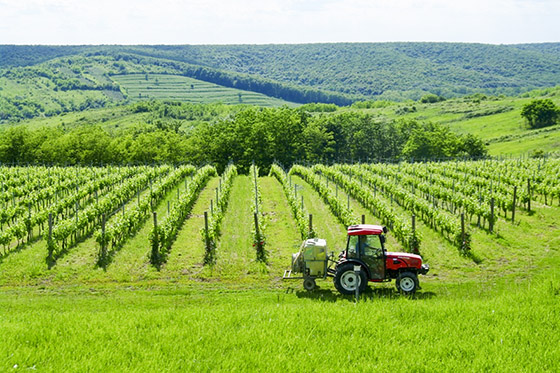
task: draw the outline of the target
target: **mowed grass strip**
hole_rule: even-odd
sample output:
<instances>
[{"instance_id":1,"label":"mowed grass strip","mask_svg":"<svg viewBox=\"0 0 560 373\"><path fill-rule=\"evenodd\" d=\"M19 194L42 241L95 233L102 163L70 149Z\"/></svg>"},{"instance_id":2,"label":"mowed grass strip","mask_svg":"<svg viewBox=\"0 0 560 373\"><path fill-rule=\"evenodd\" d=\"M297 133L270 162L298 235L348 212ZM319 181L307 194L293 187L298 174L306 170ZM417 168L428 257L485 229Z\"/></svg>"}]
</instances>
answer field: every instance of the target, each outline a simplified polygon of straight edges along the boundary
<instances>
[{"instance_id":1,"label":"mowed grass strip","mask_svg":"<svg viewBox=\"0 0 560 373\"><path fill-rule=\"evenodd\" d=\"M256 253L255 249L252 245L252 231L254 228L254 220L253 213L251 208L253 196L253 185L250 177L245 175L239 175L234 180L226 213L223 220L221 234L217 249L217 261L213 273L223 279L232 278L240 278L250 275L256 275L259 271L263 272L264 268L256 262Z\"/></svg>"},{"instance_id":2,"label":"mowed grass strip","mask_svg":"<svg viewBox=\"0 0 560 373\"><path fill-rule=\"evenodd\" d=\"M215 191L219 184L219 177L213 177L207 184L200 194L198 199L194 206L190 216L185 222L183 226L180 230L160 274L164 278L176 279L187 278L201 278L202 274L202 266L204 255L204 245L200 231L204 228L204 211L210 213L210 201L215 199Z\"/></svg>"},{"instance_id":3,"label":"mowed grass strip","mask_svg":"<svg viewBox=\"0 0 560 373\"><path fill-rule=\"evenodd\" d=\"M48 271L46 243L42 238L32 243L23 245L18 249L1 259L0 264L0 285L40 285Z\"/></svg>"},{"instance_id":4,"label":"mowed grass strip","mask_svg":"<svg viewBox=\"0 0 560 373\"><path fill-rule=\"evenodd\" d=\"M258 179L261 192L262 200L262 205L266 219L266 249L268 252L268 263L270 276L274 278L282 277L284 269L290 268L291 260L291 255L299 250L302 240L285 196L281 185L275 177L262 177Z\"/></svg>"}]
</instances>

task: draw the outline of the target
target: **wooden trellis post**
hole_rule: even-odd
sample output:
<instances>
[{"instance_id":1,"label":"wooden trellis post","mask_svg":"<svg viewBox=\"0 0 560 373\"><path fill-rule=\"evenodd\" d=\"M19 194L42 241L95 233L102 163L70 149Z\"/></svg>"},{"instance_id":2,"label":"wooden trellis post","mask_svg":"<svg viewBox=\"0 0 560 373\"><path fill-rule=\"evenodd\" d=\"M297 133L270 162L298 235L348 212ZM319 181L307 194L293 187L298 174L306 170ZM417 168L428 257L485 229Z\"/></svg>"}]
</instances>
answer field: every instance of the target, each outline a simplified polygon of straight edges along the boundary
<instances>
[{"instance_id":1,"label":"wooden trellis post","mask_svg":"<svg viewBox=\"0 0 560 373\"><path fill-rule=\"evenodd\" d=\"M515 218L516 203L517 191L517 186L514 186L513 198L512 211L512 220L511 218L512 223L514 222Z\"/></svg>"},{"instance_id":2,"label":"wooden trellis post","mask_svg":"<svg viewBox=\"0 0 560 373\"><path fill-rule=\"evenodd\" d=\"M530 178L527 179L527 184L528 202L528 210L530 213L531 209L531 185Z\"/></svg>"},{"instance_id":3,"label":"wooden trellis post","mask_svg":"<svg viewBox=\"0 0 560 373\"><path fill-rule=\"evenodd\" d=\"M492 196L490 203L490 207L491 211L489 225L489 231L492 232L493 232L494 222L495 217L494 216L494 207L495 201L494 203L494 199Z\"/></svg>"},{"instance_id":4,"label":"wooden trellis post","mask_svg":"<svg viewBox=\"0 0 560 373\"><path fill-rule=\"evenodd\" d=\"M204 212L205 232L205 241L207 256L210 257L210 250L211 252L210 241L208 223L208 212L206 211Z\"/></svg>"}]
</instances>

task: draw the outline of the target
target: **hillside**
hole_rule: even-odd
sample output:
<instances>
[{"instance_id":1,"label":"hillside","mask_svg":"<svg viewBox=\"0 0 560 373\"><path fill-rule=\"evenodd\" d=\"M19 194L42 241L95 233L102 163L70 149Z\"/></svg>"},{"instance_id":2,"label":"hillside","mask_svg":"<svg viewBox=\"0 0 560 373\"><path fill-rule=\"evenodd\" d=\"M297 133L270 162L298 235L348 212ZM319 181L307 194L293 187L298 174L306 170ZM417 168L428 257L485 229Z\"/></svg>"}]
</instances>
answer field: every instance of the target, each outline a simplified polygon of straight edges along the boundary
<instances>
[{"instance_id":1,"label":"hillside","mask_svg":"<svg viewBox=\"0 0 560 373\"><path fill-rule=\"evenodd\" d=\"M167 65L152 59L147 60L128 57L96 56L59 57L33 66L7 68L0 71L0 120L13 120L43 116L47 117L64 113L119 105L140 99L168 99L201 103L239 103L263 106L274 106L289 105L289 102L252 91L231 88L184 76L183 66L175 64Z\"/></svg>"},{"instance_id":2,"label":"hillside","mask_svg":"<svg viewBox=\"0 0 560 373\"><path fill-rule=\"evenodd\" d=\"M522 107L537 98L544 98L551 99L556 105L560 107L560 87L528 92L517 97L474 95L466 96L435 103L406 102L402 103L394 102L364 102L353 105L354 109L370 105L374 107L360 110L386 120L410 120L427 121L442 124L450 127L452 131L461 134L472 134L482 139L488 147L489 154L494 156L503 155L518 155L530 153L539 150L546 152L560 151L560 124L536 130L528 128L521 114Z\"/></svg>"},{"instance_id":3,"label":"hillside","mask_svg":"<svg viewBox=\"0 0 560 373\"><path fill-rule=\"evenodd\" d=\"M130 51L139 54L162 57L225 70L258 75L275 80L367 97L418 99L425 91L451 97L478 92L497 94L513 94L532 88L558 85L560 70L560 44L491 45L456 43L410 43L346 43L299 45L256 45L208 46L130 47Z\"/></svg>"},{"instance_id":4,"label":"hillside","mask_svg":"<svg viewBox=\"0 0 560 373\"><path fill-rule=\"evenodd\" d=\"M529 129L521 115L522 106L537 98L547 98L560 107L560 87L528 92L519 97L472 95L434 103L375 101L360 101L349 107L321 104L308 104L293 108L280 108L260 109L244 104L229 105L224 103L206 104L171 101L144 101L147 95L152 98L176 98L181 95L184 100L203 100L205 83L192 87L179 82L188 78L154 74L142 75L129 74L117 77L132 91L131 98L135 103L111 107L71 112L58 115L23 120L16 126L3 126L5 138L0 144L0 161L7 162L18 161L13 156L1 151L3 144L15 154L17 148L25 148L21 161L62 162L81 162L66 156L58 159L55 152L46 158L36 153L36 148L51 134L51 146L60 149L74 146L64 138L76 136L82 138L80 147L99 147L102 143L101 138L112 139L116 144L100 152L107 156L122 145L138 140L138 134L157 136L158 131L173 131L164 137L178 142L170 147L180 154L184 162L218 162L258 160L264 166L274 160L270 146L276 142L275 137L285 138L287 134L280 135L281 128L300 123L292 130L304 137L292 139L298 144L287 164L297 159L305 159L313 162L321 159L340 160L398 157L404 143L399 140L403 135L398 129L396 133L391 128L413 128L418 124L427 125L431 123L448 128L452 134L479 139L490 156L517 155L532 155L536 152L560 152L560 124L539 129ZM157 160L178 160L164 151L165 145L157 139L155 144L140 146L143 150L157 153ZM156 159L130 157L130 152L125 152L122 159L90 158L88 162L150 162ZM89 130L93 133L95 141L88 145L83 138ZM445 156L435 149L433 154L424 154L425 158ZM16 133L31 141L27 148ZM205 145L196 138L203 134L209 143ZM192 143L179 152L179 144ZM160 88L178 86L175 91ZM103 131L103 136L99 137L97 130ZM235 95L231 100L236 101L240 98ZM155 145L160 150L148 149ZM224 153L223 146L231 151Z\"/></svg>"},{"instance_id":5,"label":"hillside","mask_svg":"<svg viewBox=\"0 0 560 373\"><path fill-rule=\"evenodd\" d=\"M127 86L119 81L119 75L153 73L180 76L239 90L226 98L220 95L205 98L198 102L213 102L217 99L226 102L239 102L239 93L246 98L243 103L274 106L289 102L299 103L320 102L348 105L357 100L374 99L402 100L419 98L428 92L451 98L475 93L515 95L535 88L556 86L560 80L560 48L558 43L510 45L494 45L451 43L339 43L333 44L279 45L87 46L0 46L0 104L2 108L2 119L23 118L118 104L128 98ZM254 92L276 99L268 100L261 96L252 101L248 92ZM179 95L177 99L190 101L187 96Z\"/></svg>"},{"instance_id":6,"label":"hillside","mask_svg":"<svg viewBox=\"0 0 560 373\"><path fill-rule=\"evenodd\" d=\"M385 43L377 44L250 45L222 46L0 46L0 122L10 123L37 118L25 123L33 128L45 124L66 128L89 124L99 124L108 129L149 126L180 127L186 132L202 123L211 123L241 110L243 105L265 107L295 107L303 103L323 102L339 105L327 107L304 106L302 110L316 116L337 115L348 111L370 116L369 122L387 123L401 120L438 123L447 126L457 134L470 134L482 139L491 155L532 153L535 149L556 152L559 148L559 125L537 131L527 129L520 115L521 107L535 97L550 98L559 106L559 88L551 88L529 91L531 87L555 86L560 80L560 44L531 44L502 46L448 43ZM130 109L130 105L145 100L177 101L204 106L182 108L183 113L147 113ZM428 92L443 95L447 100L435 103L420 103L418 99ZM336 111L321 114L315 111ZM347 157L341 152L337 157Z\"/></svg>"}]
</instances>

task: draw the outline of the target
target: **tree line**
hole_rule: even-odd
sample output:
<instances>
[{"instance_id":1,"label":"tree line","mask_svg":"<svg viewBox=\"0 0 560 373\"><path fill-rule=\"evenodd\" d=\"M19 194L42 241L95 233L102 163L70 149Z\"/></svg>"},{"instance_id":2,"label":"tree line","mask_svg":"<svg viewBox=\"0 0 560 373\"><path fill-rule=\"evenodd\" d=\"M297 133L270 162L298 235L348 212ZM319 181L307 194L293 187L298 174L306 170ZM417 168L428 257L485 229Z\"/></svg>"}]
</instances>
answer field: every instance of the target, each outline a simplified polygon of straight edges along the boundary
<instances>
[{"instance_id":1,"label":"tree line","mask_svg":"<svg viewBox=\"0 0 560 373\"><path fill-rule=\"evenodd\" d=\"M229 162L234 162L242 173L247 172L253 160L265 173L275 161L287 167L298 162L326 162L375 161L390 158L416 160L427 158L468 157L479 157L487 154L483 141L472 135L457 135L445 126L433 123L410 120L383 121L369 114L354 112L312 115L302 110L284 107L268 109L247 108L214 122L203 122L187 131L179 127L161 122L149 125L133 126L120 129L111 129L98 125L86 125L71 127L47 127L32 129L25 126L9 126L0 135L0 163L31 163L69 165L107 164L170 163L215 164L221 172Z\"/></svg>"}]
</instances>

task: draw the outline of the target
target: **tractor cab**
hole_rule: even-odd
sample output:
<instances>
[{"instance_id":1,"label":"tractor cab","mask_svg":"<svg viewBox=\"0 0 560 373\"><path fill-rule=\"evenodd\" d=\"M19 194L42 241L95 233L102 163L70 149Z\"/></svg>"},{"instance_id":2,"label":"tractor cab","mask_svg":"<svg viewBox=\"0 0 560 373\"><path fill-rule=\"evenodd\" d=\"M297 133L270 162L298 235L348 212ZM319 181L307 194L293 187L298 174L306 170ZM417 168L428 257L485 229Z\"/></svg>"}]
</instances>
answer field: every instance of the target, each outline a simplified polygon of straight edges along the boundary
<instances>
[{"instance_id":1,"label":"tractor cab","mask_svg":"<svg viewBox=\"0 0 560 373\"><path fill-rule=\"evenodd\" d=\"M348 236L346 249L343 253L342 257L350 261L363 262L368 272L368 279L371 281L382 281L385 277L385 261L386 253L384 245L385 243L385 234L387 231L387 227L376 225L363 225L354 225L348 227Z\"/></svg>"}]
</instances>

